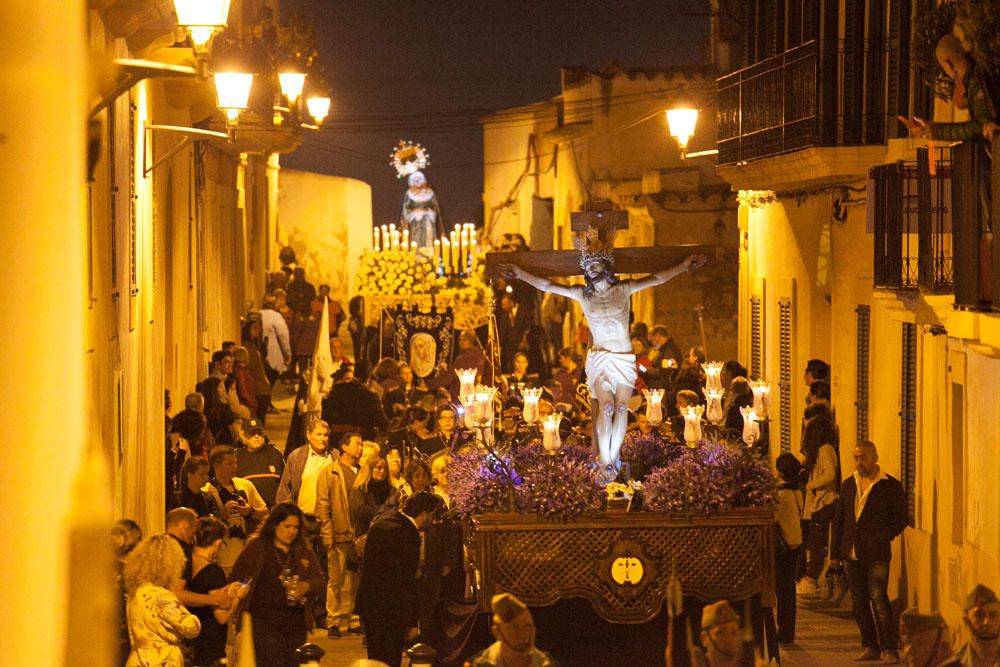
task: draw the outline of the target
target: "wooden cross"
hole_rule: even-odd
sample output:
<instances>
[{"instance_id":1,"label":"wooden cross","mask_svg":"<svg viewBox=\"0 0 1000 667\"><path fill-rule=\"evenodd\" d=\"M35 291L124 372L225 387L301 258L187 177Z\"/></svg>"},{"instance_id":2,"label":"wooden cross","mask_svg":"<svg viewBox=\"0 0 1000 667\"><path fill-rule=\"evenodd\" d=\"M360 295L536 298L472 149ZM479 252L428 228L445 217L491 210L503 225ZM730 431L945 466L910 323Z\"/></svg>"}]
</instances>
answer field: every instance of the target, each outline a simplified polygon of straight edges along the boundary
<instances>
[{"instance_id":1,"label":"wooden cross","mask_svg":"<svg viewBox=\"0 0 1000 667\"><path fill-rule=\"evenodd\" d=\"M580 253L574 250L539 250L512 252L491 252L486 255L487 276L500 277L497 266L506 263L514 264L534 275L547 278L579 276L583 273L579 265ZM643 247L616 247L613 252L615 274L649 274L678 264L691 254L712 254L713 246L690 244L682 245ZM628 210L610 210L610 203L596 203L584 211L571 213L571 229L575 232L585 232L592 227L596 228L601 239L605 239L609 230L628 229Z\"/></svg>"}]
</instances>

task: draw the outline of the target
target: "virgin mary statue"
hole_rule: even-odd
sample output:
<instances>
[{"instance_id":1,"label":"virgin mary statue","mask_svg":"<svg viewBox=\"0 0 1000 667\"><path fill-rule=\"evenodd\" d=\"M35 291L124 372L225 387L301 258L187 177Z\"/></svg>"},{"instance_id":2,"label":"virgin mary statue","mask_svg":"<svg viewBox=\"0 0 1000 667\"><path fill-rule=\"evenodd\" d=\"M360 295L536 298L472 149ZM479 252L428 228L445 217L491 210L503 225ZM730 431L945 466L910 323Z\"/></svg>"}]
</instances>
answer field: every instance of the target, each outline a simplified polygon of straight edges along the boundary
<instances>
[{"instance_id":1,"label":"virgin mary statue","mask_svg":"<svg viewBox=\"0 0 1000 667\"><path fill-rule=\"evenodd\" d=\"M407 181L408 186L403 195L400 211L399 220L400 227L408 229L410 241L416 243L418 248L433 248L433 241L444 234L444 226L438 201L435 191L427 182L425 175L420 171L416 171L408 176Z\"/></svg>"}]
</instances>

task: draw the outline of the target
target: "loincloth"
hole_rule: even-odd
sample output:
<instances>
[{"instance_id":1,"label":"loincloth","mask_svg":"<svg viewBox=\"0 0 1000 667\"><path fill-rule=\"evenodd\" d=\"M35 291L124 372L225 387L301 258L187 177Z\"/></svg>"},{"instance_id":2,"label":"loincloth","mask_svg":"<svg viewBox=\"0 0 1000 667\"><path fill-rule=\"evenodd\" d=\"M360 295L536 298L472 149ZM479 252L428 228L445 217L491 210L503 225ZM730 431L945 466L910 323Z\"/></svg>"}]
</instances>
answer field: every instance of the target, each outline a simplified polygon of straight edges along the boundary
<instances>
[{"instance_id":1,"label":"loincloth","mask_svg":"<svg viewBox=\"0 0 1000 667\"><path fill-rule=\"evenodd\" d=\"M636 358L633 353L620 353L597 349L591 349L588 353L585 366L588 386L590 390L592 399L596 400L598 387L614 394L619 386L634 388L637 377Z\"/></svg>"}]
</instances>

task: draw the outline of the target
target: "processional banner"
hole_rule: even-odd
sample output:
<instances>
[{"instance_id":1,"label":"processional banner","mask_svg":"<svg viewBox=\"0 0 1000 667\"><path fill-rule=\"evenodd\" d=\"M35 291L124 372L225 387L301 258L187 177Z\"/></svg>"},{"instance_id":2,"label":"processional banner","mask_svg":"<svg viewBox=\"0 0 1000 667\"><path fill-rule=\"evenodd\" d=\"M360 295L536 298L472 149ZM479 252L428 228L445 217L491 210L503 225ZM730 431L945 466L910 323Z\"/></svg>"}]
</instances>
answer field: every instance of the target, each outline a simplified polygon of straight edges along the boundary
<instances>
[{"instance_id":1,"label":"processional banner","mask_svg":"<svg viewBox=\"0 0 1000 667\"><path fill-rule=\"evenodd\" d=\"M394 349L397 360L406 360L411 367L415 376L419 378L426 378L438 370L447 371L451 361L454 332L454 315L450 308L440 313L432 308L430 312L423 312L414 308L408 311L399 308L395 309L393 317L394 327Z\"/></svg>"}]
</instances>

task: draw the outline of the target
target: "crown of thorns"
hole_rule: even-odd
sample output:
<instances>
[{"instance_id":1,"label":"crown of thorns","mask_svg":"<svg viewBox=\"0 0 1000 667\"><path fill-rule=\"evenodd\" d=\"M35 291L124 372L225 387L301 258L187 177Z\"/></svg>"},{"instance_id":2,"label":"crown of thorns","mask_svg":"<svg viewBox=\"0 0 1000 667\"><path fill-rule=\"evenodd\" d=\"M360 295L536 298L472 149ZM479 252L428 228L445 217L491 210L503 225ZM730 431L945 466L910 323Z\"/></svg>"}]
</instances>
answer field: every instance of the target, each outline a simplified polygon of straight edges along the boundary
<instances>
[{"instance_id":1,"label":"crown of thorns","mask_svg":"<svg viewBox=\"0 0 1000 667\"><path fill-rule=\"evenodd\" d=\"M579 265L583 268L592 261L602 261L610 266L614 265L613 251L614 247L614 231L609 229L605 239L601 239L596 228L590 227L586 233L574 237L573 242L576 249L581 253Z\"/></svg>"}]
</instances>

